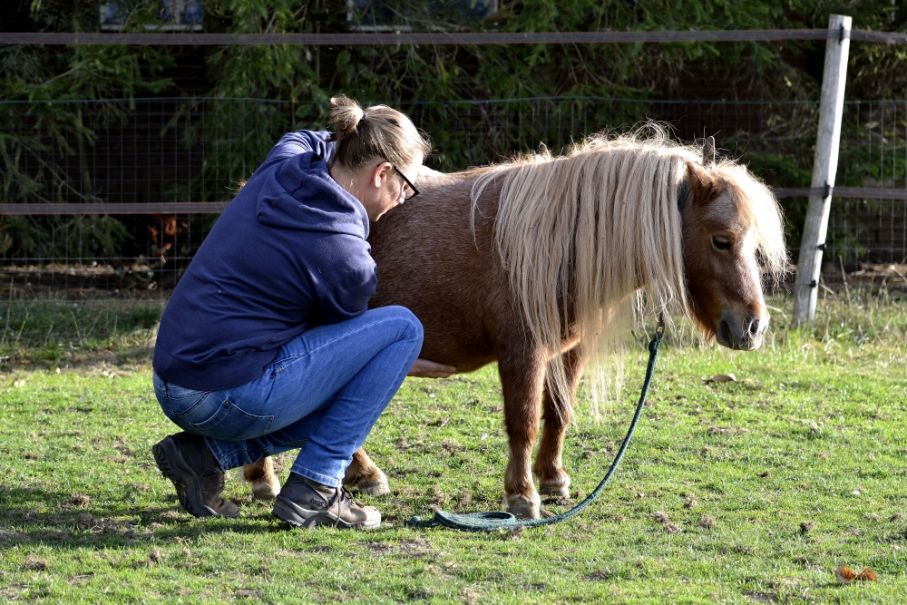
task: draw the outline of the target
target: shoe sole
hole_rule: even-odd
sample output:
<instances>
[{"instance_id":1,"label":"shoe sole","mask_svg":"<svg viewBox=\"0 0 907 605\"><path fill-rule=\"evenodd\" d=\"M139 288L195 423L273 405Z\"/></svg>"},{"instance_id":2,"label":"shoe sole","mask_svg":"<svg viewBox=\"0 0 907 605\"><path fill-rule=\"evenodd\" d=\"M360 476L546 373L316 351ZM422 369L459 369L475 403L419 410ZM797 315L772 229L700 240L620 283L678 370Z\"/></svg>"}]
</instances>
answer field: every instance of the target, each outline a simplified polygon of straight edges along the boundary
<instances>
[{"instance_id":1,"label":"shoe sole","mask_svg":"<svg viewBox=\"0 0 907 605\"><path fill-rule=\"evenodd\" d=\"M349 523L325 512L305 509L278 496L273 507L272 514L283 522L295 527L310 528L322 525L336 527L343 529L354 529L367 530L379 528L381 520L370 524L366 522L356 523Z\"/></svg>"},{"instance_id":2,"label":"shoe sole","mask_svg":"<svg viewBox=\"0 0 907 605\"><path fill-rule=\"evenodd\" d=\"M163 476L172 482L176 490L181 507L187 512L196 517L220 516L215 510L204 504L200 480L198 476L185 461L172 437L168 437L151 447L157 465Z\"/></svg>"}]
</instances>

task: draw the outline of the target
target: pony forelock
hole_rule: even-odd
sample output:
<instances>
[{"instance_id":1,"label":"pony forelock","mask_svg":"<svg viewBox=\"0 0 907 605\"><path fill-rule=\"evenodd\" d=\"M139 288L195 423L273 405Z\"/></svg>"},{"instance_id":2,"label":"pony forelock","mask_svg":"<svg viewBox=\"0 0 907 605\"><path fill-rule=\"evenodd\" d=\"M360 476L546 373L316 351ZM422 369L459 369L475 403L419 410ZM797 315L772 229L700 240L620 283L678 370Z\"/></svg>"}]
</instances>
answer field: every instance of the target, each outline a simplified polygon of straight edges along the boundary
<instances>
[{"instance_id":1,"label":"pony forelock","mask_svg":"<svg viewBox=\"0 0 907 605\"><path fill-rule=\"evenodd\" d=\"M788 272L789 258L784 238L783 223L781 208L771 190L744 166L726 159L716 166L712 172L728 185L728 189L737 204L739 211L747 217L751 223L755 234L763 277L776 286Z\"/></svg>"}]
</instances>

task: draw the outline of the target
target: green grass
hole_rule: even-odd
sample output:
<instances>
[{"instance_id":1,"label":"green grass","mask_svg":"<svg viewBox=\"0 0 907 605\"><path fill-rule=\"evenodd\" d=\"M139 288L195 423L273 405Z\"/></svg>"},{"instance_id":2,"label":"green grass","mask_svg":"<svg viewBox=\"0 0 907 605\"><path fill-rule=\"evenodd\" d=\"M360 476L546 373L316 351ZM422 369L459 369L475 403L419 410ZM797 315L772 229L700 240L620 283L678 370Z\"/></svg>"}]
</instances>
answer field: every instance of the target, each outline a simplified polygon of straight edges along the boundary
<instances>
[{"instance_id":1,"label":"green grass","mask_svg":"<svg viewBox=\"0 0 907 605\"><path fill-rule=\"evenodd\" d=\"M369 438L367 449L392 479L392 496L365 500L384 512L385 525L375 532L289 531L271 521L269 505L251 501L245 484L234 473L227 494L242 503L243 515L235 520L196 520L181 512L170 487L154 466L149 446L175 429L159 411L150 387L148 359L158 307L104 303L88 309L68 303L8 303L2 310L0 405L0 602L147 602L384 603L417 601L467 603L905 603L907 592L907 302L890 293L850 292L825 297L813 332L788 329L789 301L775 300L774 331L764 350L744 354L696 344L682 331L664 346L647 408L621 468L600 499L577 518L552 527L483 534L403 527L404 519L437 506L456 512L498 509L507 454L495 368L446 380L409 379ZM627 427L645 362L641 344L626 356L626 388L621 401L607 404L601 421L591 420L584 404L568 435L565 457L577 499L597 485ZM880 581L841 585L833 573L838 565L873 568ZM709 376L733 373L736 382L705 382ZM285 454L276 461L284 473L293 459Z\"/></svg>"}]
</instances>

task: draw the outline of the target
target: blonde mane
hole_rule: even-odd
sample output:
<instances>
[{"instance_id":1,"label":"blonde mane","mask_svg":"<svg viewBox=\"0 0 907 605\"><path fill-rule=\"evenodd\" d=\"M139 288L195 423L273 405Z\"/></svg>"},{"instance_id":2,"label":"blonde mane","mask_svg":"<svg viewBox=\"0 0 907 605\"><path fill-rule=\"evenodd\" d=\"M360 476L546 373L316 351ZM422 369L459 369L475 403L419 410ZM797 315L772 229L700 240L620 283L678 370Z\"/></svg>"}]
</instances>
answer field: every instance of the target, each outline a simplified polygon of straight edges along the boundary
<instances>
[{"instance_id":1,"label":"blonde mane","mask_svg":"<svg viewBox=\"0 0 907 605\"><path fill-rule=\"evenodd\" d=\"M547 150L495 167L478 177L472 189L473 221L480 196L493 181L500 180L501 188L495 228L496 247L531 338L546 347L550 355L547 379L563 401L570 401L560 349L567 335L580 335L582 344L593 357L593 406L604 395L601 387L610 383L603 361L620 350L619 344L636 318L675 311L690 315L685 285L678 192L686 176L688 163L701 163L702 149L673 143L662 128L651 124L634 134L611 138L599 134L575 145L565 156L552 156ZM770 272L776 272L785 257L778 213L750 209ZM746 195L737 196L745 205L755 185L760 198L774 199L767 188L740 166L726 161L714 167L731 182L746 177ZM777 209L776 202L765 206Z\"/></svg>"}]
</instances>

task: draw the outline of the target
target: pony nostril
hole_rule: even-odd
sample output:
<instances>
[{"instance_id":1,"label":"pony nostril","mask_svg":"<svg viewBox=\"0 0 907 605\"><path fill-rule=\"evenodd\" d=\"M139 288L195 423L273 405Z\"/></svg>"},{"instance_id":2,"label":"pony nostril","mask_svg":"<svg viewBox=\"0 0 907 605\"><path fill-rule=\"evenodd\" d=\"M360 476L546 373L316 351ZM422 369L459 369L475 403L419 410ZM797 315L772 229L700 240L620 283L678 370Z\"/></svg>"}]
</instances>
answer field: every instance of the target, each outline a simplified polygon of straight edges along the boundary
<instances>
[{"instance_id":1,"label":"pony nostril","mask_svg":"<svg viewBox=\"0 0 907 605\"><path fill-rule=\"evenodd\" d=\"M749 320L747 332L751 337L755 337L759 336L762 331L761 322L759 317L754 317Z\"/></svg>"}]
</instances>

